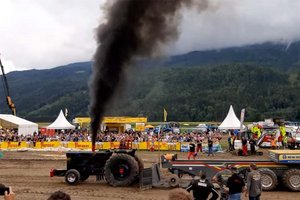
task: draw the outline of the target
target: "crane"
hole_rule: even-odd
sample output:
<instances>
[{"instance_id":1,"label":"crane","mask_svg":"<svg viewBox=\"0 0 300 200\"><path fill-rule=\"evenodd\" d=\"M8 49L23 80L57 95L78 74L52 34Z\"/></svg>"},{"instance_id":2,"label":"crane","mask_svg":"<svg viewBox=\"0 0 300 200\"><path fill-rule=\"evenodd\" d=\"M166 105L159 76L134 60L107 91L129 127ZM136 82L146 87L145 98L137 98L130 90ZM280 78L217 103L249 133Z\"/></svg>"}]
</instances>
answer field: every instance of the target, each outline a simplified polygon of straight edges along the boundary
<instances>
[{"instance_id":1,"label":"crane","mask_svg":"<svg viewBox=\"0 0 300 200\"><path fill-rule=\"evenodd\" d=\"M0 58L0 65L2 73L2 79L4 88L4 92L6 97L7 104L9 108L12 112L13 115L16 115L16 108L10 96L8 84L4 69L4 65L3 67L2 63Z\"/></svg>"}]
</instances>

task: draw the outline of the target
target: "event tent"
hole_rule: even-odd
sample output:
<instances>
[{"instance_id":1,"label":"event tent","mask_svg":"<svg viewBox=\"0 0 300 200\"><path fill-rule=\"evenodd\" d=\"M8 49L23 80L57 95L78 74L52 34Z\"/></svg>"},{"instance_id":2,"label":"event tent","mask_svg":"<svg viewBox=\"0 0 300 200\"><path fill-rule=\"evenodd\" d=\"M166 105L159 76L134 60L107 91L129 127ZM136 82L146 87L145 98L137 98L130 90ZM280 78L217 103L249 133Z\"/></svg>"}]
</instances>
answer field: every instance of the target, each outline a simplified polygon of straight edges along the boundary
<instances>
[{"instance_id":1,"label":"event tent","mask_svg":"<svg viewBox=\"0 0 300 200\"><path fill-rule=\"evenodd\" d=\"M0 126L5 129L18 129L18 135L33 135L34 132L38 133L38 124L34 123L19 117L9 114L0 114Z\"/></svg>"},{"instance_id":2,"label":"event tent","mask_svg":"<svg viewBox=\"0 0 300 200\"><path fill-rule=\"evenodd\" d=\"M233 109L232 105L231 105L228 113L226 117L219 127L217 128L221 130L236 129L240 129L241 123L239 119L237 118ZM245 127L243 124L243 129L245 129Z\"/></svg>"},{"instance_id":3,"label":"event tent","mask_svg":"<svg viewBox=\"0 0 300 200\"><path fill-rule=\"evenodd\" d=\"M75 126L69 123L65 117L62 111L63 110L61 110L58 116L54 122L47 127L47 129L75 129Z\"/></svg>"}]
</instances>

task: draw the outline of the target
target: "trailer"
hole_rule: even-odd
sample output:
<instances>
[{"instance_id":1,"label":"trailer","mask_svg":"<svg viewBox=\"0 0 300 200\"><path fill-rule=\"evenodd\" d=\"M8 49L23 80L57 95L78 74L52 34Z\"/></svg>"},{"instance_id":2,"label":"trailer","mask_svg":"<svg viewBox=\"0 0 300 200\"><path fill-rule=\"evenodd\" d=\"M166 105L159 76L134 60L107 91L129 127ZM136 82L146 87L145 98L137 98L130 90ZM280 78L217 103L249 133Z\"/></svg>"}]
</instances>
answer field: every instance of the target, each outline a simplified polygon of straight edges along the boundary
<instances>
[{"instance_id":1,"label":"trailer","mask_svg":"<svg viewBox=\"0 0 300 200\"><path fill-rule=\"evenodd\" d=\"M300 150L269 150L269 159L259 160L247 160L243 159L229 160L222 159L210 160L200 159L202 160L178 160L176 154L170 155L172 154L162 155L161 160L162 168L167 168L172 174L169 179L170 185L174 187L178 186L180 178L184 175L188 175L194 177L198 175L200 171L205 171L208 178L212 178L216 173L224 169L225 164L228 164L237 168L240 175L246 182L249 169L251 163L255 163L262 176L262 186L263 190L273 190L278 186L279 180L283 182L284 186L293 191L300 191Z\"/></svg>"},{"instance_id":2,"label":"trailer","mask_svg":"<svg viewBox=\"0 0 300 200\"><path fill-rule=\"evenodd\" d=\"M73 185L77 184L86 180L91 176L96 176L97 179L105 179L110 185L115 186L127 186L131 184L138 179L139 174L144 169L143 163L140 158L135 155L135 150L130 150L123 149L119 150L112 151L84 152L70 152L66 153L67 161L67 169L51 169L50 173L50 177L58 176L61 177L65 177L65 180L68 184Z\"/></svg>"}]
</instances>

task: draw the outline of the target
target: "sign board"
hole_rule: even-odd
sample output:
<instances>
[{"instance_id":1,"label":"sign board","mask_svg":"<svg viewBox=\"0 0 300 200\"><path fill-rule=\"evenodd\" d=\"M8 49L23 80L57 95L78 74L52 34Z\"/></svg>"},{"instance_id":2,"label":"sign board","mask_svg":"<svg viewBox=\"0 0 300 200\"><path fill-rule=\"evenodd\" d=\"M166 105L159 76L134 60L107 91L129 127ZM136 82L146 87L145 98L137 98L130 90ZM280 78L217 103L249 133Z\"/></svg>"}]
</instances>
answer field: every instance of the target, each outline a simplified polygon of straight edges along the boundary
<instances>
[{"instance_id":1,"label":"sign board","mask_svg":"<svg viewBox=\"0 0 300 200\"><path fill-rule=\"evenodd\" d=\"M124 124L129 123L147 123L147 118L145 117L104 117L102 123L120 123ZM87 117L78 117L73 120L74 123L78 123L80 125L85 124L89 124L91 122L91 118Z\"/></svg>"},{"instance_id":2,"label":"sign board","mask_svg":"<svg viewBox=\"0 0 300 200\"><path fill-rule=\"evenodd\" d=\"M183 142L182 144L181 142L180 151L183 152L188 152L189 150L189 143L185 142Z\"/></svg>"},{"instance_id":3,"label":"sign board","mask_svg":"<svg viewBox=\"0 0 300 200\"><path fill-rule=\"evenodd\" d=\"M299 155L295 154L294 155L292 154L282 154L284 155L279 155L279 159L278 159L280 163L300 163L300 155L298 154Z\"/></svg>"},{"instance_id":4,"label":"sign board","mask_svg":"<svg viewBox=\"0 0 300 200\"><path fill-rule=\"evenodd\" d=\"M147 118L145 117L104 117L103 122L104 123L125 123L123 124L128 123L145 123L147 122Z\"/></svg>"},{"instance_id":5,"label":"sign board","mask_svg":"<svg viewBox=\"0 0 300 200\"><path fill-rule=\"evenodd\" d=\"M135 130L138 131L145 131L145 123L136 123Z\"/></svg>"}]
</instances>

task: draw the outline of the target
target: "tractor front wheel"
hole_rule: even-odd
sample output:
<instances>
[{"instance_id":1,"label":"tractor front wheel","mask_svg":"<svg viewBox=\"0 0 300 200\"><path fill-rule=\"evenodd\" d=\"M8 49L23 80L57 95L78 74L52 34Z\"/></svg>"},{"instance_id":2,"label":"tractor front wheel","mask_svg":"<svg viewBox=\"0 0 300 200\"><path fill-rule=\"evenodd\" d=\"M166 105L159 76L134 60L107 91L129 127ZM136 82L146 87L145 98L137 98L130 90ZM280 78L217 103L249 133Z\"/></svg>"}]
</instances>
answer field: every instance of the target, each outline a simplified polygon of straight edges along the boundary
<instances>
[{"instance_id":1,"label":"tractor front wheel","mask_svg":"<svg viewBox=\"0 0 300 200\"><path fill-rule=\"evenodd\" d=\"M65 175L65 180L68 184L73 185L77 184L79 182L80 178L80 173L75 169L71 169L67 171Z\"/></svg>"}]
</instances>

